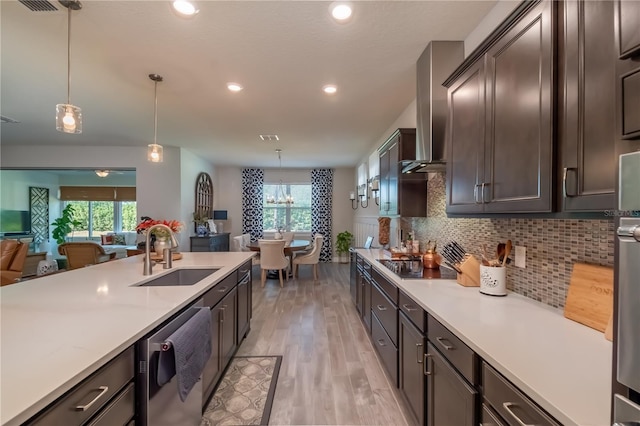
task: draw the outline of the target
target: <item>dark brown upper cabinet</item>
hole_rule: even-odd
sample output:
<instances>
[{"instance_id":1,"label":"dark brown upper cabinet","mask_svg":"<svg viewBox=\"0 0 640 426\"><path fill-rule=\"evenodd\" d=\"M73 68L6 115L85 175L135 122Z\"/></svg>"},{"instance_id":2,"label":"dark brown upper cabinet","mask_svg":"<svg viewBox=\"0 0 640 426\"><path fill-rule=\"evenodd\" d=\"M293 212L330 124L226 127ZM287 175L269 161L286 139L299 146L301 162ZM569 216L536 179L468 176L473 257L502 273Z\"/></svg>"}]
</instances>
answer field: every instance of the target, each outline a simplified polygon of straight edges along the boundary
<instances>
[{"instance_id":1,"label":"dark brown upper cabinet","mask_svg":"<svg viewBox=\"0 0 640 426\"><path fill-rule=\"evenodd\" d=\"M553 174L554 64L555 1L523 2L505 22L497 28L487 40L473 52L445 83L449 88L448 94L449 110L448 137L449 155L447 166L448 213L516 213L551 212L553 208Z\"/></svg>"},{"instance_id":2,"label":"dark brown upper cabinet","mask_svg":"<svg viewBox=\"0 0 640 426\"><path fill-rule=\"evenodd\" d=\"M640 3L636 0L617 0L617 12L619 47L619 56L622 60L633 56L640 55Z\"/></svg>"},{"instance_id":3,"label":"dark brown upper cabinet","mask_svg":"<svg viewBox=\"0 0 640 426\"><path fill-rule=\"evenodd\" d=\"M401 128L394 132L379 149L380 169L380 207L379 211L381 216L426 217L427 184L426 174L402 174L400 165L404 161L415 160L416 150L416 128Z\"/></svg>"},{"instance_id":4,"label":"dark brown upper cabinet","mask_svg":"<svg viewBox=\"0 0 640 426\"><path fill-rule=\"evenodd\" d=\"M569 212L594 211L615 208L616 137L615 118L615 80L617 52L615 46L614 15L614 3L608 0L594 1L583 1L569 0L559 4L559 17L562 30L558 38L558 67L559 71L558 110L558 136L560 160L559 175L560 186L559 195L562 210Z\"/></svg>"}]
</instances>

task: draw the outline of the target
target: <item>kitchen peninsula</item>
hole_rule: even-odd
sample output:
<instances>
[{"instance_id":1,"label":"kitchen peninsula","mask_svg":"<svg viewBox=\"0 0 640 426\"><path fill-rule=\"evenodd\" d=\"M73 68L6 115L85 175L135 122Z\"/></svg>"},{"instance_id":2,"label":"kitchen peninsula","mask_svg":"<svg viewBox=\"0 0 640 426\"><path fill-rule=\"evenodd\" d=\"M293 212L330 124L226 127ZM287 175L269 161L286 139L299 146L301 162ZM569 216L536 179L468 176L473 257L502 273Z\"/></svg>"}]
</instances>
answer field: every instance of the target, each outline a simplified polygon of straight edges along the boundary
<instances>
[{"instance_id":1,"label":"kitchen peninsula","mask_svg":"<svg viewBox=\"0 0 640 426\"><path fill-rule=\"evenodd\" d=\"M488 387L497 385L503 386L499 393L505 399L499 403L510 423L523 414L522 407L530 399L555 419L548 422L526 419L523 423L603 426L611 424L610 415L612 344L599 332L564 317L562 311L509 291L507 297L496 297L479 294L478 287L464 287L451 280L401 279L377 260L389 257L381 249L357 249L358 262L362 261L370 282L362 294L371 294L370 311L361 313L374 325L368 331L374 345L383 359L388 360L385 365L390 375L398 367L399 385L402 391L403 362L411 380L412 364L418 361L417 371L429 377L425 400L437 400L443 405L468 391L473 395L469 419L491 402ZM403 344L402 336L397 337L399 355L394 355L393 333L403 334L389 326L389 312L395 311L401 323L410 315L413 322L417 312L423 310L428 321L429 348L437 348L439 352L427 351L426 343L404 344L408 351L405 357L401 357ZM464 389L459 393L438 394L438 373L441 381L446 367L439 370L435 360L440 352L454 358L471 353L468 364L455 364L463 376L459 365L468 366L471 373L460 380ZM467 408L454 402L448 403L460 412ZM415 326L425 328L426 321L421 318ZM508 395L504 389L517 389ZM415 385L408 394L415 395ZM449 387L456 379L446 382Z\"/></svg>"},{"instance_id":2,"label":"kitchen peninsula","mask_svg":"<svg viewBox=\"0 0 640 426\"><path fill-rule=\"evenodd\" d=\"M183 309L192 304L248 261L255 254L240 252L183 253L182 260L173 262L173 270L164 270L161 265L156 265L151 276L143 276L142 255L127 258L14 284L0 288L2 321L1 344L1 425L20 425L26 421L140 339ZM148 281L180 268L220 268L194 285L176 286L138 286Z\"/></svg>"}]
</instances>

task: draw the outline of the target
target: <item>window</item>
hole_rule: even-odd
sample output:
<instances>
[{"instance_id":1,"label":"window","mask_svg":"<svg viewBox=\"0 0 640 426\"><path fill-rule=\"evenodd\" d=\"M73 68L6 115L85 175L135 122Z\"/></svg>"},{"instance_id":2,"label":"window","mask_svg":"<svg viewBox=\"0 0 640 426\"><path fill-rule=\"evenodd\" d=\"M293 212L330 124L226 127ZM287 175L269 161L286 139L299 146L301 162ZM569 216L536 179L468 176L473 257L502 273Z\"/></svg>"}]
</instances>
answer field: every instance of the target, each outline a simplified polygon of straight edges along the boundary
<instances>
[{"instance_id":1,"label":"window","mask_svg":"<svg viewBox=\"0 0 640 426\"><path fill-rule=\"evenodd\" d=\"M65 205L70 203L75 209L74 219L80 221L81 225L74 230L72 236L83 238L96 238L108 232L112 232L135 231L137 214L135 201L67 201Z\"/></svg>"},{"instance_id":2,"label":"window","mask_svg":"<svg viewBox=\"0 0 640 426\"><path fill-rule=\"evenodd\" d=\"M279 229L282 230L300 232L311 232L311 184L263 184L263 223L264 231L269 232L274 232ZM282 200L289 196L294 200L293 204L276 203L268 202L268 200Z\"/></svg>"}]
</instances>

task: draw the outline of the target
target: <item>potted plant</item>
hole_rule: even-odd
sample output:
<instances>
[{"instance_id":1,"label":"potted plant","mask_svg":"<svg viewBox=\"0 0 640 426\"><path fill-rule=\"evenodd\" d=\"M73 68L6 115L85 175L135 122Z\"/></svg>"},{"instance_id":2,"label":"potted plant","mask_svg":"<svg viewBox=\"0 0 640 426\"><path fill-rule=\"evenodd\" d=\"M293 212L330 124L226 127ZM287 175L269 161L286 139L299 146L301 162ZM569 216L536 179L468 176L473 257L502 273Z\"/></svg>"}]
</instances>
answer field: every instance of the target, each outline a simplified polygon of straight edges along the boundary
<instances>
[{"instance_id":1,"label":"potted plant","mask_svg":"<svg viewBox=\"0 0 640 426\"><path fill-rule=\"evenodd\" d=\"M353 239L353 234L348 231L344 231L337 234L336 239L336 251L340 259L340 263L348 263L347 261L343 261L344 257L343 255L348 253ZM346 258L349 259L348 255Z\"/></svg>"},{"instance_id":2,"label":"potted plant","mask_svg":"<svg viewBox=\"0 0 640 426\"><path fill-rule=\"evenodd\" d=\"M67 235L74 230L74 229L82 224L80 221L74 219L73 216L75 212L73 207L70 203L63 209L62 216L53 221L51 225L53 227L52 236L58 244L63 244L66 240Z\"/></svg>"}]
</instances>

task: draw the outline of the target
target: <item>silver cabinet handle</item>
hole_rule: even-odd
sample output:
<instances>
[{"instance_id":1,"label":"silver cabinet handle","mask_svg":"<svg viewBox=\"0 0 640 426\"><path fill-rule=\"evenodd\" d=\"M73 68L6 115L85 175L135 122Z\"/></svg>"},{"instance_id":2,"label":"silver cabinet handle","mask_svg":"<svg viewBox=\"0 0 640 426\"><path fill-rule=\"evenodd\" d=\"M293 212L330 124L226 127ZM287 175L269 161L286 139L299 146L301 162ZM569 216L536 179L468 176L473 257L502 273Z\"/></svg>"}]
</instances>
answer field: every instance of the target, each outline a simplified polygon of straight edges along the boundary
<instances>
[{"instance_id":1,"label":"silver cabinet handle","mask_svg":"<svg viewBox=\"0 0 640 426\"><path fill-rule=\"evenodd\" d=\"M576 195L574 194L569 194L567 190L567 180L569 170L574 171L577 169L573 168L565 167L563 170L563 185L562 187L563 191L563 195L565 198L568 197L573 197Z\"/></svg>"},{"instance_id":2,"label":"silver cabinet handle","mask_svg":"<svg viewBox=\"0 0 640 426\"><path fill-rule=\"evenodd\" d=\"M416 343L417 357L416 362L419 363L423 363L422 357L421 357L420 353L420 349L423 345L420 343Z\"/></svg>"},{"instance_id":3,"label":"silver cabinet handle","mask_svg":"<svg viewBox=\"0 0 640 426\"><path fill-rule=\"evenodd\" d=\"M490 184L491 183L487 183L483 182L481 185L481 203L486 203L485 198L485 186L489 186Z\"/></svg>"},{"instance_id":4,"label":"silver cabinet handle","mask_svg":"<svg viewBox=\"0 0 640 426\"><path fill-rule=\"evenodd\" d=\"M454 346L450 344L446 344L445 342L447 342L452 343L445 338L441 337L436 337L436 340L447 350L452 350L456 348Z\"/></svg>"},{"instance_id":5,"label":"silver cabinet handle","mask_svg":"<svg viewBox=\"0 0 640 426\"><path fill-rule=\"evenodd\" d=\"M537 425L528 424L524 423L511 409L512 406L517 406L517 404L510 402L506 402L502 404L504 405L503 406L507 411L517 422L520 426L535 426Z\"/></svg>"},{"instance_id":6,"label":"silver cabinet handle","mask_svg":"<svg viewBox=\"0 0 640 426\"><path fill-rule=\"evenodd\" d=\"M377 342L380 346L386 346L386 344L384 340L385 339L378 339Z\"/></svg>"},{"instance_id":7,"label":"silver cabinet handle","mask_svg":"<svg viewBox=\"0 0 640 426\"><path fill-rule=\"evenodd\" d=\"M413 305L406 304L403 304L402 306L405 310L409 312L415 311L418 309L411 306Z\"/></svg>"},{"instance_id":8,"label":"silver cabinet handle","mask_svg":"<svg viewBox=\"0 0 640 426\"><path fill-rule=\"evenodd\" d=\"M221 308L221 322L224 322L225 320L225 312L227 305L223 305Z\"/></svg>"},{"instance_id":9,"label":"silver cabinet handle","mask_svg":"<svg viewBox=\"0 0 640 426\"><path fill-rule=\"evenodd\" d=\"M93 405L103 396L107 393L109 389L108 386L101 386L97 389L101 391L94 399L87 404L82 406L82 405L77 406L74 408L78 411L85 411L87 410Z\"/></svg>"},{"instance_id":10,"label":"silver cabinet handle","mask_svg":"<svg viewBox=\"0 0 640 426\"><path fill-rule=\"evenodd\" d=\"M423 358L423 374L429 376L427 375L432 375L432 372L427 368L428 366L428 359L432 357L432 355L427 353L424 353Z\"/></svg>"},{"instance_id":11,"label":"silver cabinet handle","mask_svg":"<svg viewBox=\"0 0 640 426\"><path fill-rule=\"evenodd\" d=\"M385 306L381 305L377 305L377 309L380 311L385 311L388 309Z\"/></svg>"},{"instance_id":12,"label":"silver cabinet handle","mask_svg":"<svg viewBox=\"0 0 640 426\"><path fill-rule=\"evenodd\" d=\"M227 291L228 287L223 287L217 290L220 292L223 293Z\"/></svg>"},{"instance_id":13,"label":"silver cabinet handle","mask_svg":"<svg viewBox=\"0 0 640 426\"><path fill-rule=\"evenodd\" d=\"M478 202L478 186L480 186L480 184L476 184L475 186L474 184L474 201L476 204L480 204L480 202Z\"/></svg>"}]
</instances>

